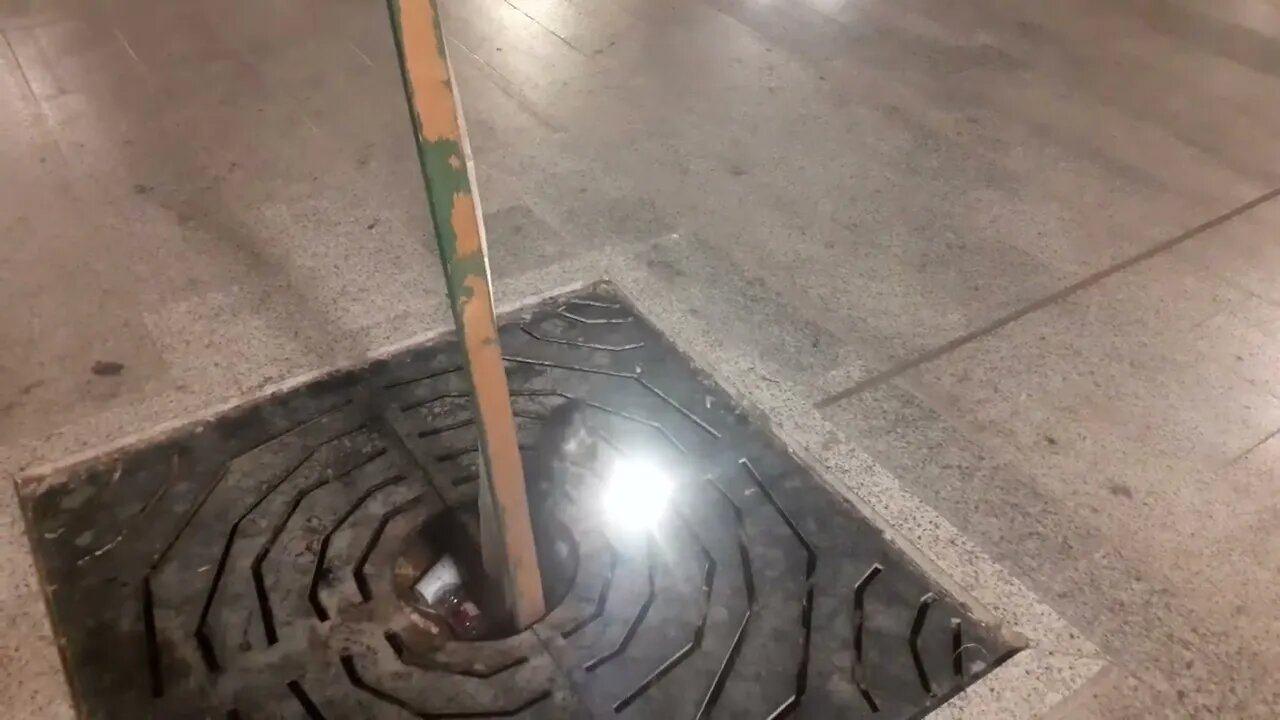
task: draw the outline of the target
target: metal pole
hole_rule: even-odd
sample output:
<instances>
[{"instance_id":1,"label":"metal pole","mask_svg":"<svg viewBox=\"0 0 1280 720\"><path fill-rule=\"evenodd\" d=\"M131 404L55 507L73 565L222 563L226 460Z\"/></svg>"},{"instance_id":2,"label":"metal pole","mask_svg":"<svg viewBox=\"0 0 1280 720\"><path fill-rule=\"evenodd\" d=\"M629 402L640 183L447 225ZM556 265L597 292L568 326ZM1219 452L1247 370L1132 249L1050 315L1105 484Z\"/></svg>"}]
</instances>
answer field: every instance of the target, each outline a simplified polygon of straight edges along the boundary
<instances>
[{"instance_id":1,"label":"metal pole","mask_svg":"<svg viewBox=\"0 0 1280 720\"><path fill-rule=\"evenodd\" d=\"M473 166L460 106L456 98L436 0L387 0L430 212L464 361L472 389L476 424L480 441L480 535L485 567L491 581L497 582L516 625L523 629L538 619L545 611L540 571L533 536L523 471L493 306L483 221L473 179Z\"/></svg>"}]
</instances>

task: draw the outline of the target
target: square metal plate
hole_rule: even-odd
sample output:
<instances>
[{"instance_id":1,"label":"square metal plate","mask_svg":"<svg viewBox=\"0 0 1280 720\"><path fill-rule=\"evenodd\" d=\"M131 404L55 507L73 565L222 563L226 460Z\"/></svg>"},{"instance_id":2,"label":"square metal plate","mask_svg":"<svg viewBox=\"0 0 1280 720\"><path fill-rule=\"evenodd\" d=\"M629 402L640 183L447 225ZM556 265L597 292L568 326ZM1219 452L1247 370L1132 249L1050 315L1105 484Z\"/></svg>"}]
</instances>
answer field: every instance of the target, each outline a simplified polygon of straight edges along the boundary
<instances>
[{"instance_id":1,"label":"square metal plate","mask_svg":"<svg viewBox=\"0 0 1280 720\"><path fill-rule=\"evenodd\" d=\"M923 716L1018 650L998 630L981 624L846 501L830 490L606 284L533 307L501 328L531 491L570 532L573 569L564 598L535 626L506 639L447 643L424 632L397 587L405 544L429 519L475 502L475 436L464 374L452 342L435 342L225 414L152 443L25 485L21 499L78 710L89 718L720 717L902 718ZM604 525L591 489L593 460L583 457L583 434L601 439L601 446L666 467L676 482L673 511L642 546L626 546Z\"/></svg>"}]
</instances>

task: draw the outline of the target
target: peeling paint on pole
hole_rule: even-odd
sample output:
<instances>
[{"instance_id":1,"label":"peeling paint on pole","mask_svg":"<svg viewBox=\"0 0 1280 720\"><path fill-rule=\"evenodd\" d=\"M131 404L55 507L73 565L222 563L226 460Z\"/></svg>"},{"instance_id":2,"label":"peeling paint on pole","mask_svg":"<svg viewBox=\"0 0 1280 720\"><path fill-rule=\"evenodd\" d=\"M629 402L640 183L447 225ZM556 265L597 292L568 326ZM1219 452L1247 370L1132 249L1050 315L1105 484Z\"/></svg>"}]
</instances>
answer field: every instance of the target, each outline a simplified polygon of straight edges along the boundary
<instances>
[{"instance_id":1,"label":"peeling paint on pole","mask_svg":"<svg viewBox=\"0 0 1280 720\"><path fill-rule=\"evenodd\" d=\"M516 624L525 627L544 613L544 600L506 375L497 333L483 223L472 182L473 170L461 112L455 96L436 0L387 0L430 211L453 312L472 389L480 446L483 490L481 494L482 536L487 570L501 581Z\"/></svg>"}]
</instances>

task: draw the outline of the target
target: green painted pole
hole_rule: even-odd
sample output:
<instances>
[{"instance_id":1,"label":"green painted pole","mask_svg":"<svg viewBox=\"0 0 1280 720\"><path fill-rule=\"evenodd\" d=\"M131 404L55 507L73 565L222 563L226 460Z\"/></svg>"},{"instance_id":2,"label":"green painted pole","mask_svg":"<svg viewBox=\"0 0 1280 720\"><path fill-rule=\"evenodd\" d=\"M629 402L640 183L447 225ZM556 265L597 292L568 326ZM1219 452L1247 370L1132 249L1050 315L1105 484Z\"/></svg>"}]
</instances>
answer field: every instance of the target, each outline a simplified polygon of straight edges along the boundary
<instances>
[{"instance_id":1,"label":"green painted pole","mask_svg":"<svg viewBox=\"0 0 1280 720\"><path fill-rule=\"evenodd\" d=\"M483 222L474 183L471 157L461 110L454 92L451 71L436 0L387 0L429 208L466 370L471 384L476 424L480 440L480 535L486 573L499 586L516 626L526 628L545 613L543 592L506 374L497 332Z\"/></svg>"}]
</instances>

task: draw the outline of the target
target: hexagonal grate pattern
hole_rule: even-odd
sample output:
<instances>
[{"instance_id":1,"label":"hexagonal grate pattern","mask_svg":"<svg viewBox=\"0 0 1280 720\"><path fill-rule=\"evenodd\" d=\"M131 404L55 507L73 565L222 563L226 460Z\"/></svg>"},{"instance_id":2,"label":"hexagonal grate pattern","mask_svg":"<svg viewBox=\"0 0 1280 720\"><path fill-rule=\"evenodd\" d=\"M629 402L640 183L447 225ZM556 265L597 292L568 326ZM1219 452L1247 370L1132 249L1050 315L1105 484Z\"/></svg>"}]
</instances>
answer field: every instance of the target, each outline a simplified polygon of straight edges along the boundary
<instances>
[{"instance_id":1,"label":"hexagonal grate pattern","mask_svg":"<svg viewBox=\"0 0 1280 720\"><path fill-rule=\"evenodd\" d=\"M828 490L606 285L534 308L502 329L522 447L540 509L572 531L577 567L566 598L533 628L501 641L441 643L415 622L392 590L398 549L428 519L476 500L476 438L457 352L446 342L422 347L230 413L166 439L29 486L22 499L76 699L85 717L365 718L582 717L919 717L1015 651L999 633L978 623L847 503ZM677 483L671 514L647 543L620 547L603 526L593 491L602 453L640 454L671 469Z\"/></svg>"}]
</instances>

